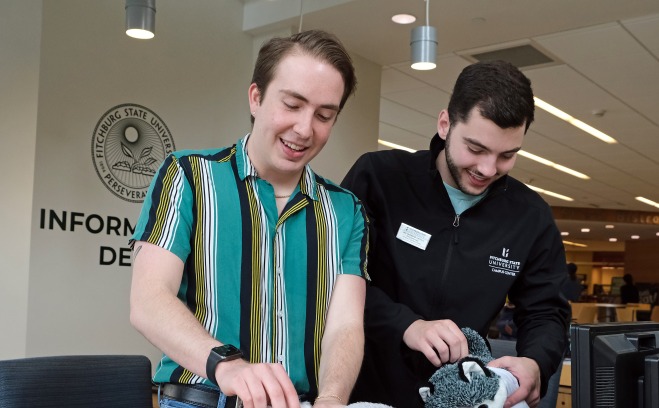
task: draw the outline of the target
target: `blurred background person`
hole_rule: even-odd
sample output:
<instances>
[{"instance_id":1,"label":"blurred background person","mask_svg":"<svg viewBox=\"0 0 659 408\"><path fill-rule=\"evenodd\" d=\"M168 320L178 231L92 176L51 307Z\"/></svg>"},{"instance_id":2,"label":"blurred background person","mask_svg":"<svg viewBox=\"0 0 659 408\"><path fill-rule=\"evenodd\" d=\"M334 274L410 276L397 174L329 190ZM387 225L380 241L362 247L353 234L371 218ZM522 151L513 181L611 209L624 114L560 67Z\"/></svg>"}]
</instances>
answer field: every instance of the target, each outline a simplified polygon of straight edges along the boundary
<instances>
[{"instance_id":1,"label":"blurred background person","mask_svg":"<svg viewBox=\"0 0 659 408\"><path fill-rule=\"evenodd\" d=\"M577 272L577 268L576 264L572 263L568 263L567 266L568 278L561 287L561 292L568 301L573 302L578 302L584 289L584 286L577 277L576 272Z\"/></svg>"},{"instance_id":2,"label":"blurred background person","mask_svg":"<svg viewBox=\"0 0 659 408\"><path fill-rule=\"evenodd\" d=\"M514 322L513 318L515 309L515 305L508 301L505 304L500 313L497 321L496 326L499 332L499 339L506 340L517 340L517 327Z\"/></svg>"},{"instance_id":3,"label":"blurred background person","mask_svg":"<svg viewBox=\"0 0 659 408\"><path fill-rule=\"evenodd\" d=\"M638 288L634 284L632 275L628 273L623 276L625 284L620 287L620 295L622 304L633 303L639 303L640 297Z\"/></svg>"}]
</instances>

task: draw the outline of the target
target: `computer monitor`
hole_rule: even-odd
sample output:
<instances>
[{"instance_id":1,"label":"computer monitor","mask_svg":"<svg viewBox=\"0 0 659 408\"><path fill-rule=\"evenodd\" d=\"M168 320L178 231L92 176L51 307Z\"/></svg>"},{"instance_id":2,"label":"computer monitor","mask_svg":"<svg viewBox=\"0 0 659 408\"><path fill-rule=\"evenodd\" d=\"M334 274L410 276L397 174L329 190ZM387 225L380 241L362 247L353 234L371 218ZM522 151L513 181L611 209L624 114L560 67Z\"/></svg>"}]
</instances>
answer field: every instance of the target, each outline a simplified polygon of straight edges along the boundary
<instances>
[{"instance_id":1,"label":"computer monitor","mask_svg":"<svg viewBox=\"0 0 659 408\"><path fill-rule=\"evenodd\" d=\"M574 407L585 408L611 408L618 407L641 408L659 407L659 326L657 322L631 322L624 323L576 324L570 327L572 384L572 403Z\"/></svg>"},{"instance_id":2,"label":"computer monitor","mask_svg":"<svg viewBox=\"0 0 659 408\"><path fill-rule=\"evenodd\" d=\"M612 277L611 282L610 289L610 293L611 295L620 296L620 287L624 285L624 281L622 277Z\"/></svg>"}]
</instances>

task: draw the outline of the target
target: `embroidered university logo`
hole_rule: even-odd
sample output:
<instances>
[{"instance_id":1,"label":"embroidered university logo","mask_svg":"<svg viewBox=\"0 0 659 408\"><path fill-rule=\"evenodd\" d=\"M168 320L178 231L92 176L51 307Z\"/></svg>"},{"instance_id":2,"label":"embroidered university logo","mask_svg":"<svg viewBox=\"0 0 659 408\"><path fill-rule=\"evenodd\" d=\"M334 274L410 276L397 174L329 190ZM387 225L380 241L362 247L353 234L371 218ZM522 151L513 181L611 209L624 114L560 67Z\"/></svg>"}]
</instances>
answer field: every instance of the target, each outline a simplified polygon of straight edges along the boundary
<instances>
[{"instance_id":1,"label":"embroidered university logo","mask_svg":"<svg viewBox=\"0 0 659 408\"><path fill-rule=\"evenodd\" d=\"M501 253L501 257L490 255L488 262L490 268L492 272L506 275L511 276L517 276L520 270L521 262L513 260L508 259L510 251L510 249L504 247Z\"/></svg>"},{"instance_id":2,"label":"embroidered university logo","mask_svg":"<svg viewBox=\"0 0 659 408\"><path fill-rule=\"evenodd\" d=\"M147 108L136 104L122 104L109 109L101 118L96 125L92 139L92 156L96 172L103 183L113 194L127 201L140 203L144 201L149 185L156 171L166 156L175 150L174 142L169 130L162 120L153 112Z\"/></svg>"}]
</instances>

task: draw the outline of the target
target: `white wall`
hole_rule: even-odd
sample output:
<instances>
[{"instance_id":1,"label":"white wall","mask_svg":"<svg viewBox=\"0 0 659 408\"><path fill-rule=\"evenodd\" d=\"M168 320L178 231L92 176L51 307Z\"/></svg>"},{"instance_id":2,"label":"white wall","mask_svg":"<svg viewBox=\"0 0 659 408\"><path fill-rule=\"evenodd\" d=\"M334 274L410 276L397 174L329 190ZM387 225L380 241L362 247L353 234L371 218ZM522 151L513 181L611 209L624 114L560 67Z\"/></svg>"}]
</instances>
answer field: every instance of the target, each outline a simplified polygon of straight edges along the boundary
<instances>
[{"instance_id":1,"label":"white wall","mask_svg":"<svg viewBox=\"0 0 659 408\"><path fill-rule=\"evenodd\" d=\"M325 147L313 161L312 166L318 173L339 184L349 169L359 156L365 152L377 150L378 146L377 141L378 137L381 67L357 55L352 55L358 79L356 94L348 100L335 125L331 136Z\"/></svg>"},{"instance_id":2,"label":"white wall","mask_svg":"<svg viewBox=\"0 0 659 408\"><path fill-rule=\"evenodd\" d=\"M0 359L24 357L26 349L27 308L30 232L35 156L37 103L39 76L39 59L41 32L41 1L0 1L0 137L3 153L0 163L0 190L2 194L0 217L1 232L0 237L0 327Z\"/></svg>"},{"instance_id":3,"label":"white wall","mask_svg":"<svg viewBox=\"0 0 659 408\"><path fill-rule=\"evenodd\" d=\"M111 217L135 224L141 204L125 201L111 193L101 182L94 169L91 147L95 126L108 109L124 103L140 104L151 110L166 123L178 149L214 147L232 144L250 129L247 95L253 61L253 39L242 31L242 2L238 0L197 0L193 3L176 0L157 1L156 38L148 41L133 40L124 34L124 2L115 0L58 0L43 2L41 60L36 121L36 148L32 151L34 170L34 194L22 198L18 203L25 212L31 211L31 237L29 265L29 288L23 283L17 296L27 300L26 337L16 339L19 349L9 355L108 354L147 354L155 364L160 354L128 323L128 301L130 282L130 259L117 260L110 265L101 265L101 247L111 248L118 253L126 248L128 237L114 232L91 233L82 225L71 225L72 212L84 223L91 216L107 221ZM361 152L377 149L380 67L354 55L360 81L357 96L347 104L324 151L314 161L313 166L321 174L338 182ZM63 230L55 224L51 229L46 216L51 210L60 216L67 215L67 225ZM15 226L30 237L30 219ZM29 122L34 129L35 112L34 108ZM26 280L26 262L20 275ZM24 0L10 0L17 5Z\"/></svg>"}]
</instances>

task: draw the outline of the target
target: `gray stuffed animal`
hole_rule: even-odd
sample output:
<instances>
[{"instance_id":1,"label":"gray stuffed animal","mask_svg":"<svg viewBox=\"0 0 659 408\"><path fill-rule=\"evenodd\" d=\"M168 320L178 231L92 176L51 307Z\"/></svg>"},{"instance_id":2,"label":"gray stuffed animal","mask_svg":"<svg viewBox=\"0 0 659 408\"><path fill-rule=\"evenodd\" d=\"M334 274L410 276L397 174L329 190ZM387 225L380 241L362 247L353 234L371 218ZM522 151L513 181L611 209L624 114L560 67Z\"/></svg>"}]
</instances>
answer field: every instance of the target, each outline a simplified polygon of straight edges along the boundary
<instances>
[{"instance_id":1,"label":"gray stuffed animal","mask_svg":"<svg viewBox=\"0 0 659 408\"><path fill-rule=\"evenodd\" d=\"M468 328L462 329L468 343L469 355L455 363L442 365L430 378L430 387L424 387L419 390L426 408L461 408L465 407L494 408L502 407L508 395L518 387L517 380L507 370L492 368L486 366L493 358L483 338L475 330ZM514 407L528 407L525 403Z\"/></svg>"}]
</instances>

